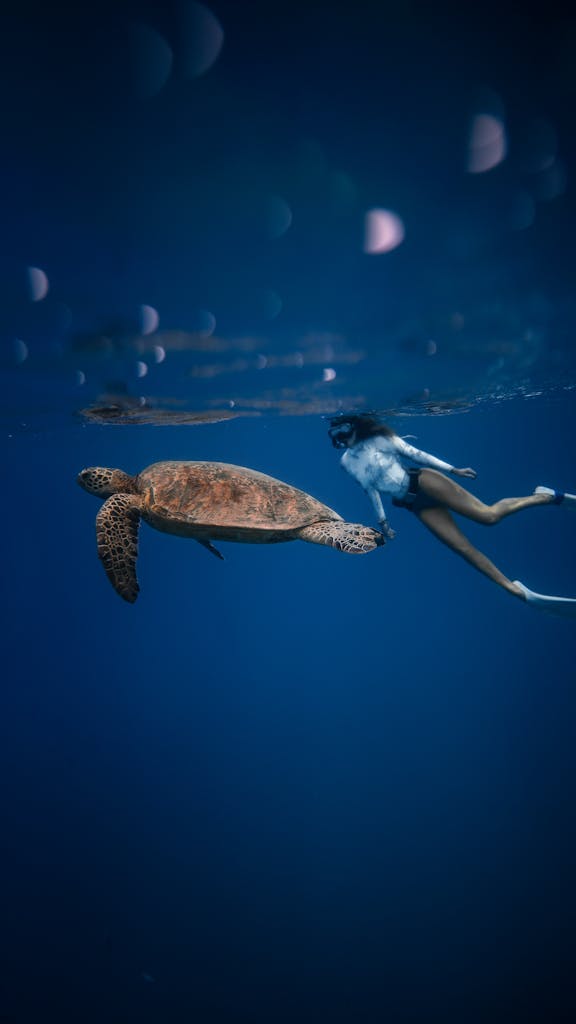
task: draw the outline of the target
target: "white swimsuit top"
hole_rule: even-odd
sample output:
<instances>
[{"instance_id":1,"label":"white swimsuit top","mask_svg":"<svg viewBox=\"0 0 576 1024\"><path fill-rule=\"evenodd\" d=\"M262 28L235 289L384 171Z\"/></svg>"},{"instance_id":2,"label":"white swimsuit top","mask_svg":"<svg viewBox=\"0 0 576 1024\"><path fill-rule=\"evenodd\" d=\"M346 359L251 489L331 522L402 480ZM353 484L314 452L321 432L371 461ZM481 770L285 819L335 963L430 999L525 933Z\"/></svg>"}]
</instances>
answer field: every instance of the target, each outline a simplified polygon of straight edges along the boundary
<instances>
[{"instance_id":1,"label":"white swimsuit top","mask_svg":"<svg viewBox=\"0 0 576 1024\"><path fill-rule=\"evenodd\" d=\"M407 460L413 463L446 472L452 471L453 467L449 464L412 446L397 435L388 436L376 435L358 443L344 453L341 460L342 467L355 478L365 491L369 493L379 491L396 498L404 498L408 490L409 478L403 463Z\"/></svg>"}]
</instances>

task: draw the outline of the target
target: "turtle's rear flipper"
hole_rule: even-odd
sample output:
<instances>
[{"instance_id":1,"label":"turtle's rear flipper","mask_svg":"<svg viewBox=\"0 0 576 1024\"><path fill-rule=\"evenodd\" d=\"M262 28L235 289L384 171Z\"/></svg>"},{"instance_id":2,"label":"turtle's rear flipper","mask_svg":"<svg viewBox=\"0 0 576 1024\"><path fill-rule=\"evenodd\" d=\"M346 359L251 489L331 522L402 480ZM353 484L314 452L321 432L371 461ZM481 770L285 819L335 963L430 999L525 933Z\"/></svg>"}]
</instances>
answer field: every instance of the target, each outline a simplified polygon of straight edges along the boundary
<instances>
[{"instance_id":1,"label":"turtle's rear flipper","mask_svg":"<svg viewBox=\"0 0 576 1024\"><path fill-rule=\"evenodd\" d=\"M138 549L138 532L140 520L139 497L127 494L116 494L108 498L97 515L96 526L98 553L110 582L121 597L132 604L136 600L139 590L136 574L136 564Z\"/></svg>"},{"instance_id":2,"label":"turtle's rear flipper","mask_svg":"<svg viewBox=\"0 0 576 1024\"><path fill-rule=\"evenodd\" d=\"M363 525L331 520L304 527L298 531L297 535L299 539L309 542L330 546L344 552L356 554L369 552L385 543L385 538L379 531Z\"/></svg>"},{"instance_id":3,"label":"turtle's rear flipper","mask_svg":"<svg viewBox=\"0 0 576 1024\"><path fill-rule=\"evenodd\" d=\"M224 561L224 557L218 549L208 540L198 540L198 543L204 547L218 558Z\"/></svg>"}]
</instances>

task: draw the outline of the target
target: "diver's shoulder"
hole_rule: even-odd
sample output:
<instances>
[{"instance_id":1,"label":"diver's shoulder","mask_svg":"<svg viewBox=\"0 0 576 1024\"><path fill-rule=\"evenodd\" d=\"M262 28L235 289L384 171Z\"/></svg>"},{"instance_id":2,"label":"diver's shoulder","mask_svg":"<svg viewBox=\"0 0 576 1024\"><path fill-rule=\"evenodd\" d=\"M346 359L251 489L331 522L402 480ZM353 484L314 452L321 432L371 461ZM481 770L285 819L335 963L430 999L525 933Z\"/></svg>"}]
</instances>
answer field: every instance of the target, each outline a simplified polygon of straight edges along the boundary
<instances>
[{"instance_id":1,"label":"diver's shoulder","mask_svg":"<svg viewBox=\"0 0 576 1024\"><path fill-rule=\"evenodd\" d=\"M365 453L380 452L389 452L393 451L395 447L396 435L389 436L379 435L374 435L361 441L355 446L355 450Z\"/></svg>"}]
</instances>

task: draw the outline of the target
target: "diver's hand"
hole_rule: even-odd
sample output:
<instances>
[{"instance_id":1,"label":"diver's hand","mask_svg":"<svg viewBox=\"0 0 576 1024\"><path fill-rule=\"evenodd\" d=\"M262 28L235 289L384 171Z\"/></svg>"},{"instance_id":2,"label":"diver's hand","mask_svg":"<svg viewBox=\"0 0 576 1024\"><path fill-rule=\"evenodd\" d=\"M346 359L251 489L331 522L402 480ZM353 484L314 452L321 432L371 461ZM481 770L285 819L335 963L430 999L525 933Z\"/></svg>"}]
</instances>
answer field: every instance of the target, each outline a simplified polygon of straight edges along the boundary
<instances>
[{"instance_id":1,"label":"diver's hand","mask_svg":"<svg viewBox=\"0 0 576 1024\"><path fill-rule=\"evenodd\" d=\"M381 532L387 540L394 539L395 535L395 531L390 527L387 521L380 521L379 526Z\"/></svg>"},{"instance_id":2,"label":"diver's hand","mask_svg":"<svg viewBox=\"0 0 576 1024\"><path fill-rule=\"evenodd\" d=\"M454 468L450 471L454 475L474 479L478 476L475 470L471 468Z\"/></svg>"}]
</instances>

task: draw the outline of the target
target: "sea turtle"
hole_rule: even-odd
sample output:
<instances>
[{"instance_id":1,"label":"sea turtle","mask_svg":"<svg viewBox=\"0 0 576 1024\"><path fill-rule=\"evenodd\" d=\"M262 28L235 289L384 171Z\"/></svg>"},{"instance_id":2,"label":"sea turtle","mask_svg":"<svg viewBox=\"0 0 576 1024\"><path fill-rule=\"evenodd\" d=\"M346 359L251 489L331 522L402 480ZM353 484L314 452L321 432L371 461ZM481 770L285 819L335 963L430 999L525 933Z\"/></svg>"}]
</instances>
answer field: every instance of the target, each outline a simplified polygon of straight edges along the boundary
<instances>
[{"instance_id":1,"label":"sea turtle","mask_svg":"<svg viewBox=\"0 0 576 1024\"><path fill-rule=\"evenodd\" d=\"M95 467L85 469L77 476L78 484L90 493L106 499L96 518L98 552L110 581L120 596L132 604L136 600L139 589L136 573L137 545L140 517L159 531L194 539L221 559L221 555L211 542L217 540L251 543L275 543L297 539L330 546L348 553L366 553L384 543L383 535L371 528L346 522L334 511L307 493L279 480L249 468L216 462L182 461L164 461L153 464L134 477L118 469Z\"/></svg>"}]
</instances>

